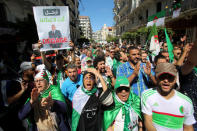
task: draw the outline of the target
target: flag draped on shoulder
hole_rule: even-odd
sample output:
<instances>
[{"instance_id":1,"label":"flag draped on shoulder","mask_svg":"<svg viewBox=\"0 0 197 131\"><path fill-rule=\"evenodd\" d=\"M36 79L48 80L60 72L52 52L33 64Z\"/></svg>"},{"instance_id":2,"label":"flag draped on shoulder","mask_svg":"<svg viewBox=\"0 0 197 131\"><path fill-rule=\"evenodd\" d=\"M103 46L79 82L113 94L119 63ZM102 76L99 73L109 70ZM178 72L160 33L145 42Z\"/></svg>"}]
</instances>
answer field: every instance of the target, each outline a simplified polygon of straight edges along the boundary
<instances>
[{"instance_id":1,"label":"flag draped on shoulder","mask_svg":"<svg viewBox=\"0 0 197 131\"><path fill-rule=\"evenodd\" d=\"M154 55L158 55L160 51L160 48L158 36L156 25L154 24L153 26L150 34L149 37L151 39L150 44L149 51Z\"/></svg>"},{"instance_id":2,"label":"flag draped on shoulder","mask_svg":"<svg viewBox=\"0 0 197 131\"><path fill-rule=\"evenodd\" d=\"M58 87L54 85L50 85L50 87L40 94L39 99L40 101L40 99L48 97L50 92L51 92L52 99L55 100L62 101L60 102L66 103L63 95L61 92L60 88L58 88ZM25 103L25 104L30 101L30 98L28 98L26 102Z\"/></svg>"},{"instance_id":3,"label":"flag draped on shoulder","mask_svg":"<svg viewBox=\"0 0 197 131\"><path fill-rule=\"evenodd\" d=\"M103 130L103 131L107 131L107 130L114 121L116 118L120 110L122 109L123 116L125 116L124 127L124 131L129 131L130 129L131 123L133 124L133 122L131 122L130 116L131 116L130 113L130 109L131 109L138 115L140 119L142 119L141 115L140 100L139 96L136 95L131 92L130 93L128 100L124 104L117 99L118 95L117 97L114 91L113 96L115 104L115 107L109 110L106 110L104 113Z\"/></svg>"},{"instance_id":4,"label":"flag draped on shoulder","mask_svg":"<svg viewBox=\"0 0 197 131\"><path fill-rule=\"evenodd\" d=\"M165 33L166 41L168 49L169 56L171 63L173 61L174 57L173 50L173 46L167 33L166 28L165 29Z\"/></svg>"},{"instance_id":5,"label":"flag draped on shoulder","mask_svg":"<svg viewBox=\"0 0 197 131\"><path fill-rule=\"evenodd\" d=\"M72 102L73 106L72 104L73 108L72 117L72 131L76 131L77 129L77 128L81 114L84 107L88 101L91 95L95 94L97 92L97 88L95 87L90 91L86 90L83 86L80 86L76 91L74 94Z\"/></svg>"}]
</instances>

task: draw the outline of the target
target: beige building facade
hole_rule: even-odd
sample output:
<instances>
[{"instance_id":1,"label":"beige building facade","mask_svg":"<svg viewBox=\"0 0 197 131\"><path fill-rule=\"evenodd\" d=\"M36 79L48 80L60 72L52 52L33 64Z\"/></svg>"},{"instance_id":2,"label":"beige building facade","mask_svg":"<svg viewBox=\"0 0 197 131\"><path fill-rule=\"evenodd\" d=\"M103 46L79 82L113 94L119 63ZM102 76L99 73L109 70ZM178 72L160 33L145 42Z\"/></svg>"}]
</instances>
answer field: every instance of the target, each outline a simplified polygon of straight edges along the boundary
<instances>
[{"instance_id":1,"label":"beige building facade","mask_svg":"<svg viewBox=\"0 0 197 131\"><path fill-rule=\"evenodd\" d=\"M92 39L92 28L90 18L87 16L79 16L80 25L79 23L79 25L83 34L85 38L90 39Z\"/></svg>"},{"instance_id":2,"label":"beige building facade","mask_svg":"<svg viewBox=\"0 0 197 131\"><path fill-rule=\"evenodd\" d=\"M97 42L100 43L107 43L107 37L115 37L116 35L116 28L114 27L108 27L105 23L102 28L101 29L101 30L95 32L94 35L93 39Z\"/></svg>"}]
</instances>

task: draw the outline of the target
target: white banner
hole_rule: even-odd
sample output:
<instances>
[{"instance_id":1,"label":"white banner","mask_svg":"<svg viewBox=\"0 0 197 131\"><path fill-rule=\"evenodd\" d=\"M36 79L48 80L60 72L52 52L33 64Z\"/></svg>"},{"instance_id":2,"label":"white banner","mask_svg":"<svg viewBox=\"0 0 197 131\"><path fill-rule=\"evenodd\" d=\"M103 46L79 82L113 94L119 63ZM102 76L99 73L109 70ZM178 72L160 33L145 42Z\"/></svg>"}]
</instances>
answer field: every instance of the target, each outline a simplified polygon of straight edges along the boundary
<instances>
[{"instance_id":1,"label":"white banner","mask_svg":"<svg viewBox=\"0 0 197 131\"><path fill-rule=\"evenodd\" d=\"M35 6L37 7L33 7L34 17L37 26L37 30L39 38L39 39L42 43L43 47L39 50L43 51L54 50L66 49L70 49L69 45L70 37L69 17L69 10L67 6Z\"/></svg>"}]
</instances>

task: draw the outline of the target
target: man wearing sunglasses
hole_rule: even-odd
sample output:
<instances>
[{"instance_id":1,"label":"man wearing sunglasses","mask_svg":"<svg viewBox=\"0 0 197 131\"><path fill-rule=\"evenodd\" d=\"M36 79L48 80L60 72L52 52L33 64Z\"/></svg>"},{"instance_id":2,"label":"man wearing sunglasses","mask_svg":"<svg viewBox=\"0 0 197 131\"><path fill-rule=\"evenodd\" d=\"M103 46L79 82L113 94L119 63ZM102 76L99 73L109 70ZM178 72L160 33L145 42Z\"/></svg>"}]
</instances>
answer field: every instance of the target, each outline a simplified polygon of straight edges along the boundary
<instances>
[{"instance_id":1,"label":"man wearing sunglasses","mask_svg":"<svg viewBox=\"0 0 197 131\"><path fill-rule=\"evenodd\" d=\"M147 131L181 131L185 130L189 131L193 131L193 127L192 125L196 122L193 115L194 111L192 102L190 98L175 90L174 86L176 82L177 72L176 68L173 64L169 63L161 63L159 64L158 64L155 71L158 84L158 86L156 90L150 89L144 92L143 93L141 99L142 99L141 104L144 115L145 124Z\"/></svg>"}]
</instances>

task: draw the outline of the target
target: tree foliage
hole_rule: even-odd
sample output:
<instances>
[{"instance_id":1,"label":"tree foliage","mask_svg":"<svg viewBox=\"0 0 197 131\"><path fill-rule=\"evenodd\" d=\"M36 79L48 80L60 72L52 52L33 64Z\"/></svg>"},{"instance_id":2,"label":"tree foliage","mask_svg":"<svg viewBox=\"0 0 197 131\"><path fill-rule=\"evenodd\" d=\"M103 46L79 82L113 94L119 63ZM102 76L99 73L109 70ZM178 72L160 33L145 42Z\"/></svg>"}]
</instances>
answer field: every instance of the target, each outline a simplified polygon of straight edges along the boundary
<instances>
[{"instance_id":1,"label":"tree foliage","mask_svg":"<svg viewBox=\"0 0 197 131\"><path fill-rule=\"evenodd\" d=\"M111 36L112 35L108 35L106 39L106 40L108 43L113 42L118 43L119 38Z\"/></svg>"},{"instance_id":2,"label":"tree foliage","mask_svg":"<svg viewBox=\"0 0 197 131\"><path fill-rule=\"evenodd\" d=\"M145 36L146 40L147 40L152 28L151 26L149 27L142 27L133 32L126 32L121 36L122 40L126 40L128 42L134 42L136 40L140 40L138 39L142 36ZM157 30L159 35L159 39L163 39L165 38L164 27L157 27ZM167 31L168 35L173 35L173 30L168 28L167 27Z\"/></svg>"}]
</instances>

